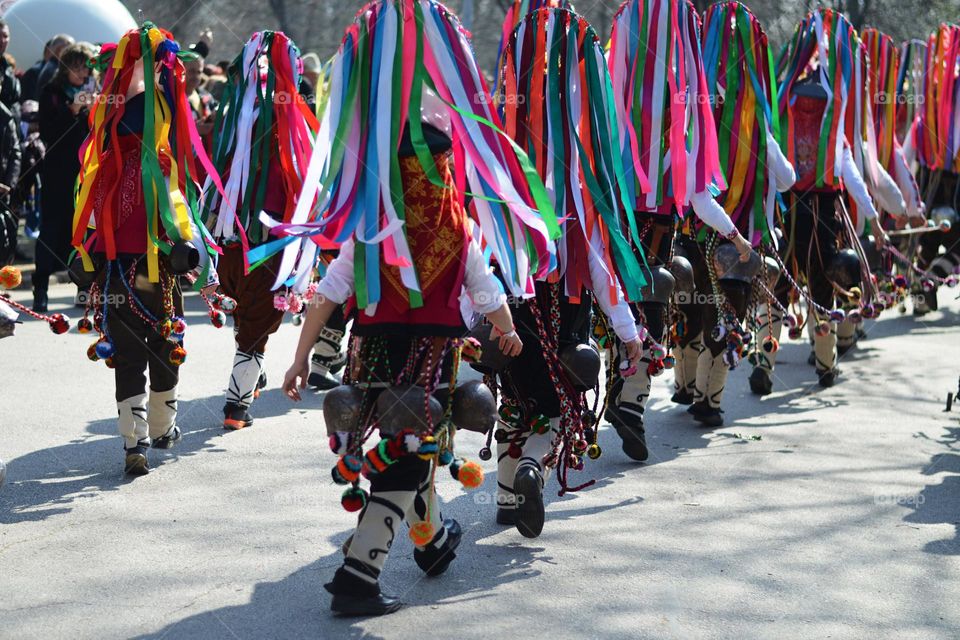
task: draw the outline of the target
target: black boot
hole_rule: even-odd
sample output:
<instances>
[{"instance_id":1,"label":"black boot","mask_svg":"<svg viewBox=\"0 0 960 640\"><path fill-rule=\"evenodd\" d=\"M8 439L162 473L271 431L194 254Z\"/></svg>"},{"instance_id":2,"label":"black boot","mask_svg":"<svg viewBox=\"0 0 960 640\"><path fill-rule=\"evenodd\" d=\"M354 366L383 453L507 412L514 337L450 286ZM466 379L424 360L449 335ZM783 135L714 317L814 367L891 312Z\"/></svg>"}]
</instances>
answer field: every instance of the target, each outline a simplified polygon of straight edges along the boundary
<instances>
[{"instance_id":1,"label":"black boot","mask_svg":"<svg viewBox=\"0 0 960 640\"><path fill-rule=\"evenodd\" d=\"M32 310L38 313L44 313L48 312L48 289L46 285L40 285L35 282L33 288L33 303Z\"/></svg>"},{"instance_id":2,"label":"black boot","mask_svg":"<svg viewBox=\"0 0 960 640\"><path fill-rule=\"evenodd\" d=\"M671 398L671 401L677 404L684 405L691 405L694 401L692 393L686 389L680 389L675 392Z\"/></svg>"},{"instance_id":3,"label":"black boot","mask_svg":"<svg viewBox=\"0 0 960 640\"><path fill-rule=\"evenodd\" d=\"M247 408L232 402L227 402L223 407L224 417L223 427L228 430L239 430L251 426L254 421L248 412Z\"/></svg>"},{"instance_id":4,"label":"black boot","mask_svg":"<svg viewBox=\"0 0 960 640\"><path fill-rule=\"evenodd\" d=\"M698 422L707 427L718 427L723 426L723 422L722 411L718 408L711 408L704 400L691 405L687 410L694 418Z\"/></svg>"},{"instance_id":5,"label":"black boot","mask_svg":"<svg viewBox=\"0 0 960 640\"><path fill-rule=\"evenodd\" d=\"M835 366L835 367L829 370L823 371L818 370L817 372L819 385L824 388L828 388L834 386L836 380L840 373L839 368Z\"/></svg>"},{"instance_id":6,"label":"black boot","mask_svg":"<svg viewBox=\"0 0 960 640\"><path fill-rule=\"evenodd\" d=\"M523 466L518 469L515 478L514 487L517 497L516 520L516 527L523 537L536 538L541 534L544 525L545 513L542 492L542 479L536 469L530 466Z\"/></svg>"},{"instance_id":7,"label":"black boot","mask_svg":"<svg viewBox=\"0 0 960 640\"><path fill-rule=\"evenodd\" d=\"M437 547L432 543L422 550L414 549L414 559L416 563L427 576L434 577L438 576L445 572L449 565L456 556L455 551L462 539L462 528L455 519L447 519L442 523L447 535L443 544Z\"/></svg>"},{"instance_id":8,"label":"black boot","mask_svg":"<svg viewBox=\"0 0 960 640\"><path fill-rule=\"evenodd\" d=\"M325 589L332 594L331 609L335 614L342 616L379 616L392 613L403 607L399 599L383 595L377 582L370 583L348 572L344 566L336 571L333 581L324 585Z\"/></svg>"},{"instance_id":9,"label":"black boot","mask_svg":"<svg viewBox=\"0 0 960 640\"><path fill-rule=\"evenodd\" d=\"M502 525L515 526L517 519L517 509L513 506L509 507L499 506L496 512L496 523Z\"/></svg>"},{"instance_id":10,"label":"black boot","mask_svg":"<svg viewBox=\"0 0 960 640\"><path fill-rule=\"evenodd\" d=\"M752 392L757 395L764 396L772 393L772 380L769 373L764 369L758 368L754 368L749 378L750 387Z\"/></svg>"},{"instance_id":11,"label":"black boot","mask_svg":"<svg viewBox=\"0 0 960 640\"><path fill-rule=\"evenodd\" d=\"M621 405L609 404L604 417L615 429L622 440L622 449L627 456L636 461L644 461L648 459L649 453L645 439L645 432L642 415L642 409L638 411L631 405L627 404Z\"/></svg>"},{"instance_id":12,"label":"black boot","mask_svg":"<svg viewBox=\"0 0 960 640\"><path fill-rule=\"evenodd\" d=\"M149 472L149 465L147 457L147 452L148 448L147 441L141 441L135 447L128 449L124 448L125 458L125 464L124 473L129 475L138 476L147 475Z\"/></svg>"}]
</instances>

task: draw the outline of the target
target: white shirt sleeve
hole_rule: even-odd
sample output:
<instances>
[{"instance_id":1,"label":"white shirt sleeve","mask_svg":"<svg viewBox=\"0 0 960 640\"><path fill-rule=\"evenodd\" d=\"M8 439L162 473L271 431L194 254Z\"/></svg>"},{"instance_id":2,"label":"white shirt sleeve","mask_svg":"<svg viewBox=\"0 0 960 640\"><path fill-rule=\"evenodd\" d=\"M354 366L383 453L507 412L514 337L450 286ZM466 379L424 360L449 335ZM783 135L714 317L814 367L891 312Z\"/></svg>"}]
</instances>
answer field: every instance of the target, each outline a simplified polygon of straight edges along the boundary
<instances>
[{"instance_id":1,"label":"white shirt sleeve","mask_svg":"<svg viewBox=\"0 0 960 640\"><path fill-rule=\"evenodd\" d=\"M768 165L772 171L776 188L778 192L785 192L793 186L796 180L795 169L783 153L778 142L768 130L767 135L767 159Z\"/></svg>"},{"instance_id":2,"label":"white shirt sleeve","mask_svg":"<svg viewBox=\"0 0 960 640\"><path fill-rule=\"evenodd\" d=\"M628 342L637 339L639 335L633 315L628 304L623 295L622 289L618 280L613 274L609 273L605 264L600 258L602 251L601 241L597 230L588 255L588 262L591 280L591 290L601 309L610 320L614 331L621 341ZM614 288L617 301L615 305L611 303L608 289L612 284Z\"/></svg>"},{"instance_id":3,"label":"white shirt sleeve","mask_svg":"<svg viewBox=\"0 0 960 640\"><path fill-rule=\"evenodd\" d=\"M700 193L694 194L691 198L691 204L695 214L699 219L725 237L731 235L736 228L731 219L724 210L715 200L708 190Z\"/></svg>"},{"instance_id":4,"label":"white shirt sleeve","mask_svg":"<svg viewBox=\"0 0 960 640\"><path fill-rule=\"evenodd\" d=\"M858 211L862 212L867 219L876 219L878 215L877 211L873 204L868 191L866 185L855 164L849 147L844 143L841 168L843 181L846 188L856 203Z\"/></svg>"},{"instance_id":5,"label":"white shirt sleeve","mask_svg":"<svg viewBox=\"0 0 960 640\"><path fill-rule=\"evenodd\" d=\"M329 264L325 275L318 285L317 293L338 304L342 304L347 301L354 292L355 288L354 259L354 239L349 239L342 244L338 256Z\"/></svg>"},{"instance_id":6,"label":"white shirt sleeve","mask_svg":"<svg viewBox=\"0 0 960 640\"><path fill-rule=\"evenodd\" d=\"M894 151L894 177L903 195L906 202L906 210L908 217L922 219L925 217L923 212L922 201L917 183L911 171L903 149L897 145Z\"/></svg>"},{"instance_id":7,"label":"white shirt sleeve","mask_svg":"<svg viewBox=\"0 0 960 640\"><path fill-rule=\"evenodd\" d=\"M898 185L884 168L878 165L877 167L878 183L872 191L875 198L885 211L895 216L901 216L905 213L906 207L903 196Z\"/></svg>"},{"instance_id":8,"label":"white shirt sleeve","mask_svg":"<svg viewBox=\"0 0 960 640\"><path fill-rule=\"evenodd\" d=\"M464 283L472 308L476 313L485 314L495 311L506 302L506 297L499 281L494 274L492 268L487 264L480 246L477 241L471 238L467 250Z\"/></svg>"}]
</instances>

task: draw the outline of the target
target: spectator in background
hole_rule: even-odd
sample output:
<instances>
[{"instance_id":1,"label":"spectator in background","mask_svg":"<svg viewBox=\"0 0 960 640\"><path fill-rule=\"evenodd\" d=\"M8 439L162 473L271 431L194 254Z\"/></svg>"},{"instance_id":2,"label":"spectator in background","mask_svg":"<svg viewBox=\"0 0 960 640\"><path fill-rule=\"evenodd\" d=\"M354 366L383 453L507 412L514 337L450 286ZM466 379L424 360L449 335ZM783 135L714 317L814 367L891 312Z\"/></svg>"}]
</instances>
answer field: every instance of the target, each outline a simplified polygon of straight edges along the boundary
<instances>
[{"instance_id":1,"label":"spectator in background","mask_svg":"<svg viewBox=\"0 0 960 640\"><path fill-rule=\"evenodd\" d=\"M18 220L18 216L11 206L11 190L17 183L21 161L20 132L14 116L5 105L0 104L0 224L2 240L0 244L0 266L9 263L16 253Z\"/></svg>"},{"instance_id":2,"label":"spectator in background","mask_svg":"<svg viewBox=\"0 0 960 640\"><path fill-rule=\"evenodd\" d=\"M49 278L53 273L67 269L67 261L71 248L71 235L74 207L74 187L80 168L79 151L89 131L88 116L93 97L89 90L92 85L91 69L86 64L97 52L91 44L79 43L67 47L59 57L58 74L42 89L39 107L39 133L47 149L41 167L42 193L42 211L39 236L36 249L36 270L33 277L34 310L45 312L48 304L47 290Z\"/></svg>"},{"instance_id":3,"label":"spectator in background","mask_svg":"<svg viewBox=\"0 0 960 640\"><path fill-rule=\"evenodd\" d=\"M6 55L6 50L10 41L10 30L6 21L0 19L0 101L15 118L17 128L19 128L21 93L20 83L15 73L15 66L11 64Z\"/></svg>"},{"instance_id":4,"label":"spectator in background","mask_svg":"<svg viewBox=\"0 0 960 640\"><path fill-rule=\"evenodd\" d=\"M66 48L75 44L75 39L66 34L58 34L51 39L49 45L51 55L45 62L38 74L36 86L34 90L36 95L35 99L39 101L40 96L44 87L51 81L58 71L60 57Z\"/></svg>"}]
</instances>

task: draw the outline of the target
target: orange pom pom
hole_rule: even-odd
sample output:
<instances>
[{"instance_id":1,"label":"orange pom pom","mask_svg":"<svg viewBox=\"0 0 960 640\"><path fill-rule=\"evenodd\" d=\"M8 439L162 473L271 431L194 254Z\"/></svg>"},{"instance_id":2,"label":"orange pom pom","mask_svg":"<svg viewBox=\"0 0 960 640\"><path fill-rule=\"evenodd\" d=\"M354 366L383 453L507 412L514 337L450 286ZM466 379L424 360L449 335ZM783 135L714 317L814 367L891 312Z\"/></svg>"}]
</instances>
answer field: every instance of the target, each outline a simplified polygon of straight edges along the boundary
<instances>
[{"instance_id":1,"label":"orange pom pom","mask_svg":"<svg viewBox=\"0 0 960 640\"><path fill-rule=\"evenodd\" d=\"M419 547L423 547L429 544L435 536L435 528L430 522L422 521L411 526L409 536L414 545Z\"/></svg>"},{"instance_id":2,"label":"orange pom pom","mask_svg":"<svg viewBox=\"0 0 960 640\"><path fill-rule=\"evenodd\" d=\"M13 266L6 266L0 269L0 285L7 289L13 289L19 286L22 281L22 275L19 269Z\"/></svg>"},{"instance_id":3,"label":"orange pom pom","mask_svg":"<svg viewBox=\"0 0 960 640\"><path fill-rule=\"evenodd\" d=\"M471 490L480 487L484 481L484 474L483 470L479 464L473 461L464 461L459 469L457 479L461 482L465 489Z\"/></svg>"}]
</instances>

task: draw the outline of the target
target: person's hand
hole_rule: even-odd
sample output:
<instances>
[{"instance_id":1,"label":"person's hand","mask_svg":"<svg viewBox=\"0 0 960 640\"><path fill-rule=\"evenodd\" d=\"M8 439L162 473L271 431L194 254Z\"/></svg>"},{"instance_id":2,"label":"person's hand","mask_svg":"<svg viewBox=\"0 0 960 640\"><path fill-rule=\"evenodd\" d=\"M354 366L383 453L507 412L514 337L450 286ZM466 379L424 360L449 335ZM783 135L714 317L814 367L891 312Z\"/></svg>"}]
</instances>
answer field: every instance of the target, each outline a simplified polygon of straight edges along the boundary
<instances>
[{"instance_id":1,"label":"person's hand","mask_svg":"<svg viewBox=\"0 0 960 640\"><path fill-rule=\"evenodd\" d=\"M875 232L875 243L877 248L882 249L884 245L889 243L889 238L883 228L878 226Z\"/></svg>"},{"instance_id":2,"label":"person's hand","mask_svg":"<svg viewBox=\"0 0 960 640\"><path fill-rule=\"evenodd\" d=\"M81 102L77 101L68 105L68 108L73 115L75 116L79 115L80 111L85 107Z\"/></svg>"},{"instance_id":3,"label":"person's hand","mask_svg":"<svg viewBox=\"0 0 960 640\"><path fill-rule=\"evenodd\" d=\"M201 294L206 297L208 297L216 293L220 284L214 283L206 286L201 289Z\"/></svg>"},{"instance_id":4,"label":"person's hand","mask_svg":"<svg viewBox=\"0 0 960 640\"><path fill-rule=\"evenodd\" d=\"M286 373L282 387L283 392L292 400L298 403L301 399L300 389L306 388L309 374L309 360L305 360L294 362Z\"/></svg>"},{"instance_id":5,"label":"person's hand","mask_svg":"<svg viewBox=\"0 0 960 640\"><path fill-rule=\"evenodd\" d=\"M732 241L740 255L740 262L749 262L752 252L752 248L750 244L739 232L736 237Z\"/></svg>"},{"instance_id":6,"label":"person's hand","mask_svg":"<svg viewBox=\"0 0 960 640\"><path fill-rule=\"evenodd\" d=\"M492 328L490 338L492 340L498 340L498 346L503 354L512 357L519 355L522 349L523 345L515 329L511 328L509 331L505 332L494 325Z\"/></svg>"},{"instance_id":7,"label":"person's hand","mask_svg":"<svg viewBox=\"0 0 960 640\"><path fill-rule=\"evenodd\" d=\"M0 196L6 195L10 193L11 189L11 187L5 184L0 183Z\"/></svg>"},{"instance_id":8,"label":"person's hand","mask_svg":"<svg viewBox=\"0 0 960 640\"><path fill-rule=\"evenodd\" d=\"M641 358L643 350L643 343L638 337L628 342L623 343L627 356L632 366L637 366Z\"/></svg>"}]
</instances>

